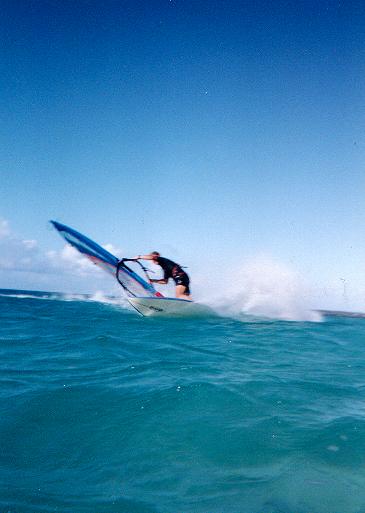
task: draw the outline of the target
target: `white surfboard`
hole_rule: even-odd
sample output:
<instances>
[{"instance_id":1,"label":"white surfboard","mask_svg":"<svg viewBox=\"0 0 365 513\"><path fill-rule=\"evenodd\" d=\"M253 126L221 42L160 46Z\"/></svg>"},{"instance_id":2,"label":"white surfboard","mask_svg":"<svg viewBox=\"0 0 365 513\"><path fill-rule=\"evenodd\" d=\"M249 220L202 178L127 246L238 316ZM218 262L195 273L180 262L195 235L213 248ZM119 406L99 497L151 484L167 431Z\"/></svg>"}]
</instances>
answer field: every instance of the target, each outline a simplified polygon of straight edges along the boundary
<instances>
[{"instance_id":1,"label":"white surfboard","mask_svg":"<svg viewBox=\"0 0 365 513\"><path fill-rule=\"evenodd\" d=\"M134 309L144 316L158 316L181 317L192 317L199 316L214 315L214 313L208 306L191 301L177 298L137 297L128 297L128 301Z\"/></svg>"}]
</instances>

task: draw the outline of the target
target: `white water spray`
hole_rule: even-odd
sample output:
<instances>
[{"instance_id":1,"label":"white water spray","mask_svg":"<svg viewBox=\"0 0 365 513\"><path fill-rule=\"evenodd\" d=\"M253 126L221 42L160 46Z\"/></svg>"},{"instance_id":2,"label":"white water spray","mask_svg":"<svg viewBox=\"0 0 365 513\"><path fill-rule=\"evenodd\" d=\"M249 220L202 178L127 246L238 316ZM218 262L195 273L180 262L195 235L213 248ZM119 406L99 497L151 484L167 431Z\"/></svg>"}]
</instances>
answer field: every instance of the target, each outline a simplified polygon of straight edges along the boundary
<instances>
[{"instance_id":1,"label":"white water spray","mask_svg":"<svg viewBox=\"0 0 365 513\"><path fill-rule=\"evenodd\" d=\"M216 289L214 297L198 293L199 299L207 304L223 315L239 316L243 315L258 316L283 320L304 321L321 321L321 315L311 310L308 303L309 291L298 273L292 269L268 257L261 256L255 258L234 270L220 280L219 296ZM206 284L206 290L212 290L212 284Z\"/></svg>"}]
</instances>

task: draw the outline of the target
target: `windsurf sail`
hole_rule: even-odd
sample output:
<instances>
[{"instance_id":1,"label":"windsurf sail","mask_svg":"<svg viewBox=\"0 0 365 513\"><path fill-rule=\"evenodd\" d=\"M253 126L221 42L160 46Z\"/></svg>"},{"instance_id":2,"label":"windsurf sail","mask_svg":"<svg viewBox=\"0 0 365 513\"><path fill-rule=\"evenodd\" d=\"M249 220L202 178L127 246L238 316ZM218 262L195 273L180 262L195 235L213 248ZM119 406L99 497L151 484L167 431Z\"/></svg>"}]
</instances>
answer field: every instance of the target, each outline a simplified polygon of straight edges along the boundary
<instances>
[{"instance_id":1,"label":"windsurf sail","mask_svg":"<svg viewBox=\"0 0 365 513\"><path fill-rule=\"evenodd\" d=\"M128 259L122 259L117 266L116 276L118 281L129 297L164 297L160 293L156 291L152 285L144 280L140 274L142 272L149 281L148 271L139 261Z\"/></svg>"},{"instance_id":2,"label":"windsurf sail","mask_svg":"<svg viewBox=\"0 0 365 513\"><path fill-rule=\"evenodd\" d=\"M125 263L126 259L123 259L119 262L118 258L84 235L67 226L55 221L50 221L55 228L67 242L95 264L114 276L122 286L127 295L135 297L161 297L162 295L149 283L134 269L130 263L127 266ZM140 263L141 270L146 271ZM149 279L147 273L145 278Z\"/></svg>"}]
</instances>

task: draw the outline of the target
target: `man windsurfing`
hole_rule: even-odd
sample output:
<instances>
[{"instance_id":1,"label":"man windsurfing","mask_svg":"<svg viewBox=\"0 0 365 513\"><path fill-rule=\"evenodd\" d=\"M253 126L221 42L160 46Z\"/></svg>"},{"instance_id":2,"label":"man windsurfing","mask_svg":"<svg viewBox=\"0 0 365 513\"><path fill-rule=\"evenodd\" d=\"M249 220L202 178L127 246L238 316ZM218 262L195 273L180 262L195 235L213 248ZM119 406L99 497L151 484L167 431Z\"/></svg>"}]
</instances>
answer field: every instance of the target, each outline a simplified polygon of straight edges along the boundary
<instances>
[{"instance_id":1,"label":"man windsurfing","mask_svg":"<svg viewBox=\"0 0 365 513\"><path fill-rule=\"evenodd\" d=\"M150 283L167 284L170 277L174 280L176 288L176 298L191 300L191 294L189 286L190 280L187 274L180 265L166 258L160 256L159 252L155 251L147 255L140 255L136 257L136 260L149 260L163 269L164 273L164 279L150 279Z\"/></svg>"}]
</instances>

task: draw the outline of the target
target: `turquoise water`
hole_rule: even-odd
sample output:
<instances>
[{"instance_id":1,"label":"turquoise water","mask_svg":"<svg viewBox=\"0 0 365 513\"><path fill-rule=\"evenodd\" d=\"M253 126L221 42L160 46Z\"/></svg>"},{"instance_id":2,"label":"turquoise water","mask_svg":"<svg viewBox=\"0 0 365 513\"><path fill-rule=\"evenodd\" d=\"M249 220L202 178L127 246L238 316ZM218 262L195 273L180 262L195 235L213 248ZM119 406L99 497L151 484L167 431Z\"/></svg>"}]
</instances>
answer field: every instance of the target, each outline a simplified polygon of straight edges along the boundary
<instances>
[{"instance_id":1,"label":"turquoise water","mask_svg":"<svg viewBox=\"0 0 365 513\"><path fill-rule=\"evenodd\" d=\"M0 512L135 513L364 513L365 506L365 319L328 317L322 322L242 321L222 317L201 319L147 319L116 305L80 300L67 301L60 296L12 293L0 296L1 379L0 398Z\"/></svg>"}]
</instances>

